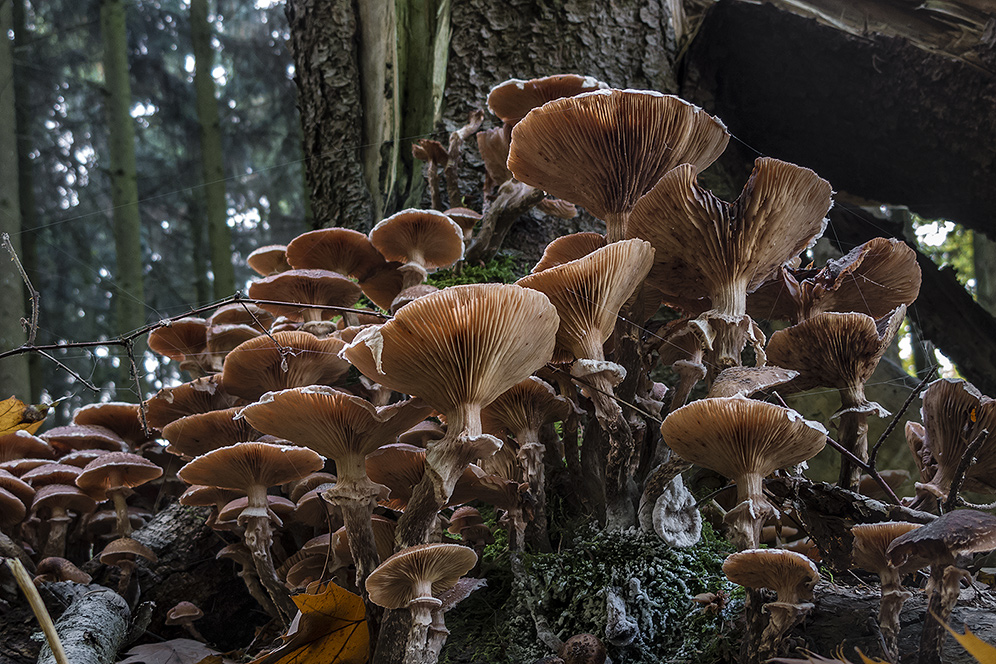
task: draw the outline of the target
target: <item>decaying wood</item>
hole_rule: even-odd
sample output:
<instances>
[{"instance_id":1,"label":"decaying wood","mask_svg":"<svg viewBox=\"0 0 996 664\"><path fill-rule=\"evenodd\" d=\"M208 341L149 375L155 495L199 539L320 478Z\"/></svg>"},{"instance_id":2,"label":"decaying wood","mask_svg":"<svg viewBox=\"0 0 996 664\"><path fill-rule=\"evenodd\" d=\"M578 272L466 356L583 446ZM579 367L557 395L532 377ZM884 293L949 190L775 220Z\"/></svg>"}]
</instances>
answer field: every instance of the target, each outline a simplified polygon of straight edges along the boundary
<instances>
[{"instance_id":1,"label":"decaying wood","mask_svg":"<svg viewBox=\"0 0 996 664\"><path fill-rule=\"evenodd\" d=\"M70 605L56 622L56 628L69 661L73 664L110 664L115 661L118 650L123 645L128 628L131 611L123 598L108 588L96 584L86 585L65 582L49 585L49 592L57 596L60 602ZM56 659L46 642L42 647L37 664L56 664Z\"/></svg>"}]
</instances>

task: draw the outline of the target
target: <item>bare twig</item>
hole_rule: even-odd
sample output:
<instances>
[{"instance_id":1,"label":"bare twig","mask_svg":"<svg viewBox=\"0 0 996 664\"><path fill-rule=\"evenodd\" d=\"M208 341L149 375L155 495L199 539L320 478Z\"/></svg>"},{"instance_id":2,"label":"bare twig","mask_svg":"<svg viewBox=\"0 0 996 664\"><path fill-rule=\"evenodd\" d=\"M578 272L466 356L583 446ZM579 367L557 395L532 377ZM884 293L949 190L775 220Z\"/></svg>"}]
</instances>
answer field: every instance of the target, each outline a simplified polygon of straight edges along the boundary
<instances>
[{"instance_id":1,"label":"bare twig","mask_svg":"<svg viewBox=\"0 0 996 664\"><path fill-rule=\"evenodd\" d=\"M862 461L838 442L827 436L826 442L843 456L866 472L886 494L890 502L896 505L902 504L893 490L877 471L867 463Z\"/></svg>"},{"instance_id":2,"label":"bare twig","mask_svg":"<svg viewBox=\"0 0 996 664\"><path fill-rule=\"evenodd\" d=\"M23 280L30 296L32 308L30 321L23 319L21 321L28 336L26 344L33 345L35 341L38 327L39 309L39 301L40 297L38 292L33 286L28 275L15 251L7 233L3 233L0 242L7 249Z\"/></svg>"},{"instance_id":3,"label":"bare twig","mask_svg":"<svg viewBox=\"0 0 996 664\"><path fill-rule=\"evenodd\" d=\"M21 562L16 558L5 558L6 563L12 572L18 585L27 598L32 609L41 627L55 659L58 664L70 664L51 617L30 577Z\"/></svg>"},{"instance_id":4,"label":"bare twig","mask_svg":"<svg viewBox=\"0 0 996 664\"><path fill-rule=\"evenodd\" d=\"M950 491L942 506L943 512L948 512L954 509L957 504L958 494L964 481L967 471L976 462L976 454L989 437L989 433L988 429L983 429L980 433L967 447L961 459L957 468L952 482Z\"/></svg>"},{"instance_id":5,"label":"bare twig","mask_svg":"<svg viewBox=\"0 0 996 664\"><path fill-rule=\"evenodd\" d=\"M871 469L875 469L878 454L880 449L885 441L895 428L916 397L918 396L929 381L935 367L933 367L909 395L874 445L870 453L868 465Z\"/></svg>"},{"instance_id":6,"label":"bare twig","mask_svg":"<svg viewBox=\"0 0 996 664\"><path fill-rule=\"evenodd\" d=\"M241 291L237 291L234 296L236 302L238 302L252 318L258 327L275 345L281 357L282 365L287 356L291 353L290 349L279 343L257 317L248 307L247 300L243 299Z\"/></svg>"},{"instance_id":7,"label":"bare twig","mask_svg":"<svg viewBox=\"0 0 996 664\"><path fill-rule=\"evenodd\" d=\"M38 349L37 352L54 363L60 368L64 370L72 376L86 388L98 394L100 390L94 385L68 366L50 354L42 350Z\"/></svg>"},{"instance_id":8,"label":"bare twig","mask_svg":"<svg viewBox=\"0 0 996 664\"><path fill-rule=\"evenodd\" d=\"M139 402L139 413L143 431L143 435L147 438L153 437L146 418L146 407L141 384L140 376L134 354L134 347L133 340L128 340L125 345L126 352L130 365L130 372L136 386L136 392Z\"/></svg>"}]
</instances>

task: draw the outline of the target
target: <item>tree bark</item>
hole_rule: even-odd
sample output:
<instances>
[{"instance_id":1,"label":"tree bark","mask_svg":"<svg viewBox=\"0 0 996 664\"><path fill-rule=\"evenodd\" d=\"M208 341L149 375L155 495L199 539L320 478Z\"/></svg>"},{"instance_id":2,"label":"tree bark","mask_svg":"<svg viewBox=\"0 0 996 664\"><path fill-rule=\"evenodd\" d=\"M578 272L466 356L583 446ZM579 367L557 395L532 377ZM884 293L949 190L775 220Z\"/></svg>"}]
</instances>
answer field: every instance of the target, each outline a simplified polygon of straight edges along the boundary
<instances>
[{"instance_id":1,"label":"tree bark","mask_svg":"<svg viewBox=\"0 0 996 664\"><path fill-rule=\"evenodd\" d=\"M116 328L119 333L124 333L142 326L145 322L141 220L139 213L136 168L134 122L130 114L131 102L125 8L123 0L102 0L100 8L105 94L105 111L108 125L110 174L112 193L112 211L117 269L114 277L116 308ZM121 385L130 385L128 361L123 361ZM117 393L117 398L141 398L126 388Z\"/></svg>"},{"instance_id":2,"label":"tree bark","mask_svg":"<svg viewBox=\"0 0 996 664\"><path fill-rule=\"evenodd\" d=\"M208 17L208 0L190 0L192 43L195 60L194 82L201 143L201 161L204 181L205 207L213 278L213 293L216 300L230 295L235 291L234 270L232 259L232 235L227 223L227 203L226 199L220 122L213 75L214 55L211 43L212 33Z\"/></svg>"},{"instance_id":3,"label":"tree bark","mask_svg":"<svg viewBox=\"0 0 996 664\"><path fill-rule=\"evenodd\" d=\"M72 602L56 623L56 629L69 661L75 664L110 664L116 660L117 652L125 640L131 613L127 604L121 596L104 586L67 583L53 584L63 602ZM37 664L56 664L56 660L47 642L42 645Z\"/></svg>"}]
</instances>

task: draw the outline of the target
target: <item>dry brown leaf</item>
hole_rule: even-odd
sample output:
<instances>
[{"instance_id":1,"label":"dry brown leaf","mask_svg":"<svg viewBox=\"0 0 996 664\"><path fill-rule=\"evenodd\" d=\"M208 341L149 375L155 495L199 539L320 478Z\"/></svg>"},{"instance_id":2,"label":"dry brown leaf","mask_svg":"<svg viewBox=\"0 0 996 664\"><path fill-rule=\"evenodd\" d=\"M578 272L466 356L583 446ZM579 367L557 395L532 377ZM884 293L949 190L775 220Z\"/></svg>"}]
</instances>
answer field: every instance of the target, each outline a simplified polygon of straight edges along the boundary
<instances>
[{"instance_id":1,"label":"dry brown leaf","mask_svg":"<svg viewBox=\"0 0 996 664\"><path fill-rule=\"evenodd\" d=\"M365 619L365 607L360 597L332 583L323 586L319 583L313 583L306 592L292 598L300 610L284 637L284 644L262 657L255 660L250 664L362 664L368 660L369 634Z\"/></svg>"},{"instance_id":2,"label":"dry brown leaf","mask_svg":"<svg viewBox=\"0 0 996 664\"><path fill-rule=\"evenodd\" d=\"M195 640L179 638L154 644L139 645L132 648L126 653L127 657L118 664L236 664L233 660L223 658L220 653Z\"/></svg>"},{"instance_id":3,"label":"dry brown leaf","mask_svg":"<svg viewBox=\"0 0 996 664\"><path fill-rule=\"evenodd\" d=\"M0 435L8 434L18 430L24 430L33 435L40 428L47 414L50 404L34 406L26 404L12 396L0 402Z\"/></svg>"}]
</instances>

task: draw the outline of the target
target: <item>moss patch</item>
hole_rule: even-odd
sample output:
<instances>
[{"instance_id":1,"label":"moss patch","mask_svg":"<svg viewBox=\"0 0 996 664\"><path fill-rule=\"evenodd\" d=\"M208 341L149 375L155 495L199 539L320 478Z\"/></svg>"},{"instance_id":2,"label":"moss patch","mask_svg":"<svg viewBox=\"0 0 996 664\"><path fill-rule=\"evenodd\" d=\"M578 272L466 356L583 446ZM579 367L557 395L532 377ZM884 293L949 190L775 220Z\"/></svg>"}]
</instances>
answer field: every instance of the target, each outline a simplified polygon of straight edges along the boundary
<instances>
[{"instance_id":1,"label":"moss patch","mask_svg":"<svg viewBox=\"0 0 996 664\"><path fill-rule=\"evenodd\" d=\"M428 283L441 289L449 286L480 283L510 283L515 281L528 270L517 259L507 254L500 254L483 265L462 265L459 272L450 269L439 270L428 277Z\"/></svg>"}]
</instances>

